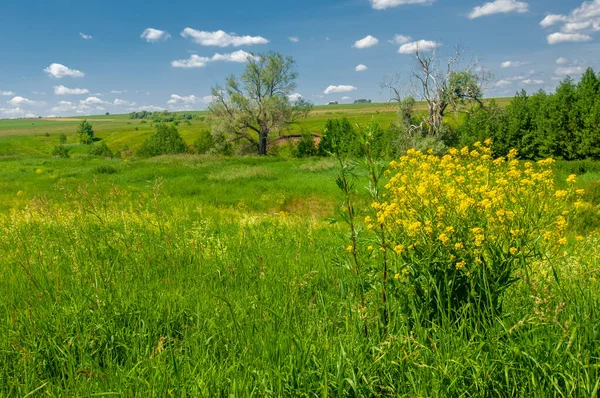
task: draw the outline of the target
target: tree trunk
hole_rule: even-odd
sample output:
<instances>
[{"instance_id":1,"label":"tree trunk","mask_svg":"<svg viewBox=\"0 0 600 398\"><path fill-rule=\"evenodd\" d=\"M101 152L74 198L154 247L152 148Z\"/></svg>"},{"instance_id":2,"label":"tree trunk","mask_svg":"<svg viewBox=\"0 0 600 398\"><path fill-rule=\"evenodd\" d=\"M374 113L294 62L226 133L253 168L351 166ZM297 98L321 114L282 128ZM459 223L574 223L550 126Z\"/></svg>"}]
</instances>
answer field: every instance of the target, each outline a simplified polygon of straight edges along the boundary
<instances>
[{"instance_id":1,"label":"tree trunk","mask_svg":"<svg viewBox=\"0 0 600 398\"><path fill-rule=\"evenodd\" d=\"M267 143L268 133L264 132L261 132L259 136L259 156L263 156L267 154Z\"/></svg>"}]
</instances>

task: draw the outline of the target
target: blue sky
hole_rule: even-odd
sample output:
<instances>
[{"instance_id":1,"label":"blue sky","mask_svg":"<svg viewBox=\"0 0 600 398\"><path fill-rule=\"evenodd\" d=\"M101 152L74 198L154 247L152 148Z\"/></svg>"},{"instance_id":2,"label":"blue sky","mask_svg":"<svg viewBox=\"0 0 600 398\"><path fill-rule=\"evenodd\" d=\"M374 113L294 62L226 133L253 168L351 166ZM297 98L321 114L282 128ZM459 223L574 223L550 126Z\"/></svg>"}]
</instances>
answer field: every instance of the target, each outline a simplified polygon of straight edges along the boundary
<instances>
[{"instance_id":1,"label":"blue sky","mask_svg":"<svg viewBox=\"0 0 600 398\"><path fill-rule=\"evenodd\" d=\"M56 0L5 0L0 11L0 118L11 117L113 113L124 113L140 109L204 109L209 100L210 88L232 73L237 74L244 69L245 54L273 50L295 57L299 74L297 93L317 104L333 101L348 102L361 98L383 101L388 99L378 86L385 75L399 73L407 80L415 63L410 51L412 43L420 41L420 48L436 46L440 55L449 54L457 43L464 43L470 57L480 57L483 65L493 73L496 81L487 92L487 96L511 96L521 87L533 92L541 88L551 91L566 74L578 77L586 66L600 67L600 0L351 0L255 1L225 0L210 2L172 0L168 2L130 0L126 1Z\"/></svg>"}]
</instances>

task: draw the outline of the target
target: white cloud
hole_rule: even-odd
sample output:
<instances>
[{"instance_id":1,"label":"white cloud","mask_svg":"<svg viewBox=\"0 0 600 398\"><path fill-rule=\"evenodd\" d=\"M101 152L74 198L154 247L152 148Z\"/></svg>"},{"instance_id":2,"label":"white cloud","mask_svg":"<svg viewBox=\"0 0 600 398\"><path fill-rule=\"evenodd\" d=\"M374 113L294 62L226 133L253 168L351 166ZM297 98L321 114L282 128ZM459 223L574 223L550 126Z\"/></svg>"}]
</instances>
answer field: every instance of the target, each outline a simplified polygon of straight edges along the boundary
<instances>
[{"instance_id":1,"label":"white cloud","mask_svg":"<svg viewBox=\"0 0 600 398\"><path fill-rule=\"evenodd\" d=\"M544 82L543 80L527 79L525 80L523 80L522 83L526 85L539 85L544 84Z\"/></svg>"},{"instance_id":2,"label":"white cloud","mask_svg":"<svg viewBox=\"0 0 600 398\"><path fill-rule=\"evenodd\" d=\"M167 103L171 105L180 104L194 104L197 102L198 98L194 95L184 96L180 96L176 94L172 94L171 97L171 101L170 99Z\"/></svg>"},{"instance_id":3,"label":"white cloud","mask_svg":"<svg viewBox=\"0 0 600 398\"><path fill-rule=\"evenodd\" d=\"M548 35L547 40L549 44L554 44L570 42L584 42L591 41L592 37L588 34L576 33L569 33L557 32Z\"/></svg>"},{"instance_id":4,"label":"white cloud","mask_svg":"<svg viewBox=\"0 0 600 398\"><path fill-rule=\"evenodd\" d=\"M339 86L330 85L324 90L324 94L341 93L349 92L357 90L357 88L353 86L349 85L337 85Z\"/></svg>"},{"instance_id":5,"label":"white cloud","mask_svg":"<svg viewBox=\"0 0 600 398\"><path fill-rule=\"evenodd\" d=\"M600 0L593 0L591 1L585 1L568 15L556 14L547 15L540 23L541 27L548 28L556 25L560 25L559 31L548 35L547 39L549 44L553 44L569 42L583 42L592 40L591 33L600 31Z\"/></svg>"},{"instance_id":6,"label":"white cloud","mask_svg":"<svg viewBox=\"0 0 600 398\"><path fill-rule=\"evenodd\" d=\"M45 72L54 77L59 79L65 77L81 77L85 76L85 73L75 69L71 69L61 64L53 63L44 69Z\"/></svg>"},{"instance_id":7,"label":"white cloud","mask_svg":"<svg viewBox=\"0 0 600 398\"><path fill-rule=\"evenodd\" d=\"M42 105L45 103L31 100L28 99L21 96L16 96L7 102L10 104L17 107L22 106L35 106Z\"/></svg>"},{"instance_id":8,"label":"white cloud","mask_svg":"<svg viewBox=\"0 0 600 398\"><path fill-rule=\"evenodd\" d=\"M523 66L531 64L530 62L520 61L506 61L501 64L501 68L511 68Z\"/></svg>"},{"instance_id":9,"label":"white cloud","mask_svg":"<svg viewBox=\"0 0 600 398\"><path fill-rule=\"evenodd\" d=\"M416 4L430 4L436 1L434 0L370 0L372 5L373 9L381 10L396 7L403 5Z\"/></svg>"},{"instance_id":10,"label":"white cloud","mask_svg":"<svg viewBox=\"0 0 600 398\"><path fill-rule=\"evenodd\" d=\"M127 90L111 90L110 93L113 94L120 94L127 93Z\"/></svg>"},{"instance_id":11,"label":"white cloud","mask_svg":"<svg viewBox=\"0 0 600 398\"><path fill-rule=\"evenodd\" d=\"M528 3L522 1L512 0L496 0L476 7L469 13L468 18L473 19L485 16L501 13L527 13L529 10Z\"/></svg>"},{"instance_id":12,"label":"white cloud","mask_svg":"<svg viewBox=\"0 0 600 398\"><path fill-rule=\"evenodd\" d=\"M85 34L80 32L79 34L82 39L87 40L93 39L93 36Z\"/></svg>"},{"instance_id":13,"label":"white cloud","mask_svg":"<svg viewBox=\"0 0 600 398\"><path fill-rule=\"evenodd\" d=\"M200 99L201 102L207 104L211 103L217 97L211 96L213 95L209 95L201 98Z\"/></svg>"},{"instance_id":14,"label":"white cloud","mask_svg":"<svg viewBox=\"0 0 600 398\"><path fill-rule=\"evenodd\" d=\"M132 102L116 98L113 103L114 105L119 106L134 106L137 104L134 102Z\"/></svg>"},{"instance_id":15,"label":"white cloud","mask_svg":"<svg viewBox=\"0 0 600 398\"><path fill-rule=\"evenodd\" d=\"M498 87L504 87L512 84L511 80L503 79L495 83L495 86Z\"/></svg>"},{"instance_id":16,"label":"white cloud","mask_svg":"<svg viewBox=\"0 0 600 398\"><path fill-rule=\"evenodd\" d=\"M25 111L19 107L15 107L17 108L0 108L0 114L2 114L12 118L13 117L22 117L25 113Z\"/></svg>"},{"instance_id":17,"label":"white cloud","mask_svg":"<svg viewBox=\"0 0 600 398\"><path fill-rule=\"evenodd\" d=\"M395 44L400 45L408 43L412 41L413 40L411 36L396 34L392 40L389 41L393 44Z\"/></svg>"},{"instance_id":18,"label":"white cloud","mask_svg":"<svg viewBox=\"0 0 600 398\"><path fill-rule=\"evenodd\" d=\"M289 94L288 98L291 102L295 102L304 97L302 95L298 93L295 93L290 95Z\"/></svg>"},{"instance_id":19,"label":"white cloud","mask_svg":"<svg viewBox=\"0 0 600 398\"><path fill-rule=\"evenodd\" d=\"M564 57L561 57L556 60L556 64L561 65L567 64L569 61L568 59Z\"/></svg>"},{"instance_id":20,"label":"white cloud","mask_svg":"<svg viewBox=\"0 0 600 398\"><path fill-rule=\"evenodd\" d=\"M359 49L369 48L377 45L379 41L378 39L370 35L369 35L359 40L354 43L353 47Z\"/></svg>"},{"instance_id":21,"label":"white cloud","mask_svg":"<svg viewBox=\"0 0 600 398\"><path fill-rule=\"evenodd\" d=\"M62 85L54 87L54 91L55 95L79 95L88 94L89 90L85 89L75 88L68 88Z\"/></svg>"},{"instance_id":22,"label":"white cloud","mask_svg":"<svg viewBox=\"0 0 600 398\"><path fill-rule=\"evenodd\" d=\"M149 106L142 106L136 109L139 111L146 110L146 111L155 112L162 111L166 109L163 107L156 106L152 105L147 105Z\"/></svg>"},{"instance_id":23,"label":"white cloud","mask_svg":"<svg viewBox=\"0 0 600 398\"><path fill-rule=\"evenodd\" d=\"M109 104L111 103L102 100L97 97L93 96L91 97L86 98L88 99L82 100L80 102L81 105L88 105L86 106L94 105Z\"/></svg>"},{"instance_id":24,"label":"white cloud","mask_svg":"<svg viewBox=\"0 0 600 398\"><path fill-rule=\"evenodd\" d=\"M10 91L0 91L0 96L14 96L15 94L14 92Z\"/></svg>"},{"instance_id":25,"label":"white cloud","mask_svg":"<svg viewBox=\"0 0 600 398\"><path fill-rule=\"evenodd\" d=\"M438 42L426 40L420 40L413 42L407 43L403 45L399 48L398 53L405 54L413 54L417 52L417 51L422 52L429 52L441 46L443 44Z\"/></svg>"},{"instance_id":26,"label":"white cloud","mask_svg":"<svg viewBox=\"0 0 600 398\"><path fill-rule=\"evenodd\" d=\"M166 40L171 37L169 33L165 31L157 29L152 28L148 28L143 31L143 33L139 36L148 42L153 43Z\"/></svg>"},{"instance_id":27,"label":"white cloud","mask_svg":"<svg viewBox=\"0 0 600 398\"><path fill-rule=\"evenodd\" d=\"M366 65L360 64L356 66L355 71L360 72L368 70L368 67Z\"/></svg>"},{"instance_id":28,"label":"white cloud","mask_svg":"<svg viewBox=\"0 0 600 398\"><path fill-rule=\"evenodd\" d=\"M340 99L343 100L350 100L353 98L348 96L344 96Z\"/></svg>"},{"instance_id":29,"label":"white cloud","mask_svg":"<svg viewBox=\"0 0 600 398\"><path fill-rule=\"evenodd\" d=\"M288 38L291 42L296 43L297 43L301 40L297 37L290 37Z\"/></svg>"},{"instance_id":30,"label":"white cloud","mask_svg":"<svg viewBox=\"0 0 600 398\"><path fill-rule=\"evenodd\" d=\"M270 41L260 36L238 36L234 34L229 34L221 30L213 32L200 31L187 27L181 32L181 36L185 38L191 38L195 43L206 46L214 46L225 47L232 46L237 47L247 45L266 44Z\"/></svg>"},{"instance_id":31,"label":"white cloud","mask_svg":"<svg viewBox=\"0 0 600 398\"><path fill-rule=\"evenodd\" d=\"M243 63L248 61L248 59L258 59L258 57L254 57L251 53L246 52L242 50L239 50L232 53L227 53L223 54L217 53L210 58L206 57L202 57L196 54L192 54L190 58L172 61L172 66L178 68L198 68L205 67L208 62L232 62Z\"/></svg>"},{"instance_id":32,"label":"white cloud","mask_svg":"<svg viewBox=\"0 0 600 398\"><path fill-rule=\"evenodd\" d=\"M583 68L579 66L571 66L567 67L561 67L556 69L555 72L556 75L564 76L569 75L575 75L580 74L583 72Z\"/></svg>"}]
</instances>

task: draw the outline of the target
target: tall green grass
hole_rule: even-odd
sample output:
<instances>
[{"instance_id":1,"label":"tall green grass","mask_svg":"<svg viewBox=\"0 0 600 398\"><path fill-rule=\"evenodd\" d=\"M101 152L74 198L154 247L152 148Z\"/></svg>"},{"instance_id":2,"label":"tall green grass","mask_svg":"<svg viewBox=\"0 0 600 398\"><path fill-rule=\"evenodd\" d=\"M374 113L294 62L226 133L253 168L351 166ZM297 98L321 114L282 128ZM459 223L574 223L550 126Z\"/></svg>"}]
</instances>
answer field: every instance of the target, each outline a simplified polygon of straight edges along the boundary
<instances>
[{"instance_id":1,"label":"tall green grass","mask_svg":"<svg viewBox=\"0 0 600 398\"><path fill-rule=\"evenodd\" d=\"M597 396L600 382L600 269L597 237L591 235L577 253L566 247L564 266L527 277L512 286L505 299L505 313L488 325L476 327L467 319L437 324L410 322L398 311L390 310L387 334L381 329L376 308L361 309L356 276L347 267L347 231L326 219L341 198L335 194L333 165L312 161L169 157L135 162L72 159L78 166L61 159L4 160L3 176L24 191L0 216L0 396L345 396L500 397ZM390 307L400 306L397 280L391 280ZM110 164L118 173L95 175L94 168ZM311 202L326 204L324 212L311 212Z\"/></svg>"}]
</instances>

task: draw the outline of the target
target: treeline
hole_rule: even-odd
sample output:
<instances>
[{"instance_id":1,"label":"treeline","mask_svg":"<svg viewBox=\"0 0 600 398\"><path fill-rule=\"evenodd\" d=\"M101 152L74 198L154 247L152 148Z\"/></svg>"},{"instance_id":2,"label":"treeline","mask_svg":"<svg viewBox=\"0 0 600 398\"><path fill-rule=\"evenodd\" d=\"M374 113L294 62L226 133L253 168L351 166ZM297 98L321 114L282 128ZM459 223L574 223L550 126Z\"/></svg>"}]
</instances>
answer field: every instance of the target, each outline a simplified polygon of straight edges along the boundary
<instances>
[{"instance_id":1,"label":"treeline","mask_svg":"<svg viewBox=\"0 0 600 398\"><path fill-rule=\"evenodd\" d=\"M600 159L600 78L592 68L588 68L578 83L569 77L561 82L553 95L542 91L529 96L524 90L517 94L506 108L502 108L493 102L484 107L477 107L468 112L466 118L457 128L455 137L460 145L469 145L487 138L492 138L494 152L498 155L506 155L511 148L517 148L522 159L535 159L551 157L565 160Z\"/></svg>"},{"instance_id":2,"label":"treeline","mask_svg":"<svg viewBox=\"0 0 600 398\"><path fill-rule=\"evenodd\" d=\"M129 119L150 119L156 122L162 122L167 123L177 121L183 121L196 119L197 120L205 120L205 118L200 116L189 113L178 113L170 112L166 110L163 111L151 112L144 110L136 112L129 113Z\"/></svg>"}]
</instances>

